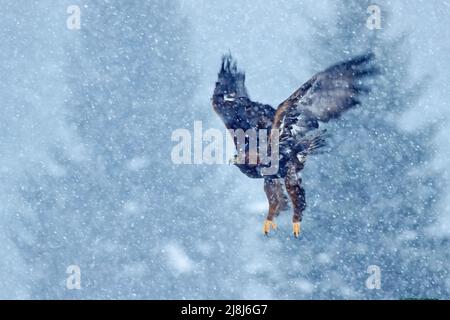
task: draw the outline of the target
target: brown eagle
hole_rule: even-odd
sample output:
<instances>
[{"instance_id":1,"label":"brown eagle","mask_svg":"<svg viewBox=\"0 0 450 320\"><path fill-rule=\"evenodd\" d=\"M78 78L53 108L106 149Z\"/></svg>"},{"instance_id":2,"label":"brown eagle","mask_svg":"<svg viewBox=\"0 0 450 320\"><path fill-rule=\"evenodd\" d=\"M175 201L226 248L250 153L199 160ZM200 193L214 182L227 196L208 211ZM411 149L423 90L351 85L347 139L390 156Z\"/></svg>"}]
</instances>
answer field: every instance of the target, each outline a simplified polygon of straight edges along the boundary
<instances>
[{"instance_id":1,"label":"brown eagle","mask_svg":"<svg viewBox=\"0 0 450 320\"><path fill-rule=\"evenodd\" d=\"M337 118L345 111L360 104L359 97L369 91L369 87L363 84L363 78L375 74L377 70L373 62L374 56L371 52L334 65L323 71L318 73L305 83L275 109L269 105L256 102L250 100L245 85L245 73L237 69L237 64L230 54L224 55L212 99L212 104L214 109L229 130L265 129L271 131L269 139L274 139L274 132L277 132L278 162L276 173L264 174L263 168L268 167L267 163L258 162L254 163L242 162L235 164L243 173L252 178L264 178L264 188L269 204L269 209L263 228L264 235L268 235L271 229L277 229L273 221L280 211L288 208L288 198L284 192L285 188L292 203L293 209L293 232L295 237L299 236L303 212L306 206L305 193L299 173L304 167L306 157L324 145L325 130L319 130L319 122L325 122ZM249 144L239 145L234 137L235 146L238 153L244 153L244 159L249 160Z\"/></svg>"}]
</instances>

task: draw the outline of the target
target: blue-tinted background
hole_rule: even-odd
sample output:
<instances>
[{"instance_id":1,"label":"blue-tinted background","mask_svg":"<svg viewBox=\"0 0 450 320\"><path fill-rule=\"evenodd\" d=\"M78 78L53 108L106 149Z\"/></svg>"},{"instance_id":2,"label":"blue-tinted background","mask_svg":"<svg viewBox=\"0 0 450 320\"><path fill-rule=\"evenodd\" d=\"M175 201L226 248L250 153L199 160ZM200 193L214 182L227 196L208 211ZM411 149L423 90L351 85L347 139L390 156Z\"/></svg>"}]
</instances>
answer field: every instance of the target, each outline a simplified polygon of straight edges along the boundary
<instances>
[{"instance_id":1,"label":"blue-tinted background","mask_svg":"<svg viewBox=\"0 0 450 320\"><path fill-rule=\"evenodd\" d=\"M337 299L450 298L449 249L450 232L449 163L449 99L450 3L445 1L380 1L382 30L369 30L366 26L368 0L333 1L329 0L223 1L197 0L161 1L1 0L0 18L0 298L163 299ZM276 106L314 73L338 61L372 49L376 53L383 72L372 95L361 106L327 127L332 135L328 153L310 158L302 174L308 201L300 241L292 238L289 211L278 218L279 231L267 240L261 231L267 205L261 181L248 179L231 165L174 165L170 159L172 131L180 127L192 130L194 121L203 121L203 129L224 127L209 105L221 55L231 50L241 66L247 73L247 86L252 99ZM81 290L66 289L67 266L78 265L81 270ZM69 30L66 25L68 5L78 5L81 10L81 30ZM379 265L381 272L381 290L366 289L369 265Z\"/></svg>"}]
</instances>

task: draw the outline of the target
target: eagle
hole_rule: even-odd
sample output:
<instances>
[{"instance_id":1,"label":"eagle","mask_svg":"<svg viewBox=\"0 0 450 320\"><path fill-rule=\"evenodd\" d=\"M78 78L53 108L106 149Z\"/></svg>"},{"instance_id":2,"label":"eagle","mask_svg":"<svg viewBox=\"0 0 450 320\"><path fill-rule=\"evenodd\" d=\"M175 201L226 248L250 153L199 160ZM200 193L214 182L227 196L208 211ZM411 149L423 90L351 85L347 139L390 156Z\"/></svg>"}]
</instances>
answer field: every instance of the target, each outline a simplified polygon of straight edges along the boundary
<instances>
[{"instance_id":1,"label":"eagle","mask_svg":"<svg viewBox=\"0 0 450 320\"><path fill-rule=\"evenodd\" d=\"M249 162L251 150L249 141L239 143L237 138L233 136L236 153L233 162L241 172L251 178L264 179L264 189L269 205L268 213L263 225L263 232L267 237L272 230L277 228L274 219L283 210L289 208L289 198L292 204L293 215L292 220L294 237L299 238L303 213L306 207L305 192L300 174L305 165L307 157L319 151L325 144L325 139L328 135L327 131L319 128L320 123L325 123L338 118L346 111L361 104L361 97L370 91L366 78L377 73L377 68L374 62L374 54L369 52L338 63L316 74L296 90L275 109L270 105L252 101L249 97L245 84L245 73L237 68L237 63L230 53L222 56L221 65L212 98L212 106L228 130L269 130L268 139L278 148L278 163L274 172L263 171L272 164L261 161L262 157L257 156L257 161ZM275 151L269 144L268 152Z\"/></svg>"}]
</instances>

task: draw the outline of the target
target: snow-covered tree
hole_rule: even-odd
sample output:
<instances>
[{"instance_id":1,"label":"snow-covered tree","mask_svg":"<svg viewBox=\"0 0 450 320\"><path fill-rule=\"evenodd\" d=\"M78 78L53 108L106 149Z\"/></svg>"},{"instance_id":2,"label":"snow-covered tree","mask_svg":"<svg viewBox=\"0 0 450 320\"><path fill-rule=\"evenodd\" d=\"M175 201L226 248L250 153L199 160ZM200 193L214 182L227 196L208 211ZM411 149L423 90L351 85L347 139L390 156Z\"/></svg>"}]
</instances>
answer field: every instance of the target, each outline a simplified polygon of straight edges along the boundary
<instances>
[{"instance_id":1,"label":"snow-covered tree","mask_svg":"<svg viewBox=\"0 0 450 320\"><path fill-rule=\"evenodd\" d=\"M81 9L81 28L77 31L67 31L65 44L68 95L65 105L67 111L66 124L77 136L69 147L60 145L54 146L50 151L59 174L46 177L29 175L23 195L33 212L33 228L27 228L36 239L25 248L24 242L17 239L29 263L39 270L38 283L33 289L35 297L60 298L159 297L170 290L163 286L165 273L161 265L163 244L170 227L164 229L160 221L178 220L184 213L168 209L178 181L178 176L169 174L172 167L169 157L171 145L170 134L173 129L184 125L190 115L189 96L194 87L195 72L187 61L188 27L184 18L178 14L176 2L145 1L141 3L117 1L96 2L84 1L78 5ZM65 289L66 269L69 265L79 265L82 275L82 291Z\"/></svg>"},{"instance_id":2,"label":"snow-covered tree","mask_svg":"<svg viewBox=\"0 0 450 320\"><path fill-rule=\"evenodd\" d=\"M406 35L394 35L388 21L390 6L380 1L382 29L369 30L366 26L368 1L267 1L264 6L255 6L254 2L188 1L69 1L42 0L27 8L12 2L4 5L2 27L0 92L3 115L0 120L1 170L0 276L4 279L0 297L65 298L218 298L370 298L441 297L447 272L448 241L428 239L424 229L435 220L436 180L427 168L432 155L431 130L407 131L399 125L405 112L413 107L428 81L411 82L410 69L411 46ZM221 124L209 103L221 55L230 48L247 74L247 84L252 98L273 103L284 94L330 64L370 51L376 52L381 73L372 84L374 89L359 107L327 127L330 133L328 152L307 161L303 176L307 202L300 239L292 238L288 212L281 213L277 232L268 239L262 235L261 225L267 210L261 181L247 179L234 166L176 165L171 162L172 132L178 128L192 129L194 120L203 120L203 129ZM80 266L82 291L66 289L67 266ZM370 264L381 267L381 290L368 290L365 285ZM81 29L69 30L66 26L67 6L78 5L81 10ZM326 4L330 10L313 11Z\"/></svg>"},{"instance_id":3,"label":"snow-covered tree","mask_svg":"<svg viewBox=\"0 0 450 320\"><path fill-rule=\"evenodd\" d=\"M367 289L364 284L367 277L366 269L371 265L380 266L383 278L383 297L401 298L405 291L412 296L438 295L440 288L433 286L442 274L434 271L435 266L427 254L434 248L425 235L426 227L436 218L433 208L437 195L436 178L427 173L427 165L433 154L431 139L433 132L424 130L411 132L402 129L400 125L402 114L413 106L426 86L426 81L416 84L410 82L410 53L406 35L395 36L389 35L388 6L381 3L382 29L370 29L366 27L371 1L346 0L332 5L337 16L331 22L319 23L311 20L313 30L310 40L310 59L314 70L321 70L333 62L347 59L355 55L371 51L376 53L380 74L373 83L373 91L360 107L329 126L332 135L329 152L308 163L305 175L308 202L310 203L306 223L312 223L315 235L306 235L317 250L323 250L323 256L329 258L331 264L323 266L317 264L308 275L321 274L315 278L322 284L328 282L331 274L340 279L328 288L323 284L321 297L372 297L381 296L380 291Z\"/></svg>"}]
</instances>

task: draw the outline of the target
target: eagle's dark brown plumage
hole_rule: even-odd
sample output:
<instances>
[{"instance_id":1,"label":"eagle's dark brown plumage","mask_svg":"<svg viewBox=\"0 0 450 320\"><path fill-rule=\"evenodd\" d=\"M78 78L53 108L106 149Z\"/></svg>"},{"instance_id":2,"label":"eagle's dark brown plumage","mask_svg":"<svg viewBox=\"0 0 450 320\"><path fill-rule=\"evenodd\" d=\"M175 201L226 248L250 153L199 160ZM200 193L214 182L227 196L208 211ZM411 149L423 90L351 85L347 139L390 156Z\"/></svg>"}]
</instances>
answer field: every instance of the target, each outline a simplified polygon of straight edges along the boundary
<instances>
[{"instance_id":1,"label":"eagle's dark brown plumage","mask_svg":"<svg viewBox=\"0 0 450 320\"><path fill-rule=\"evenodd\" d=\"M368 88L362 85L362 78L374 74L376 70L373 64L374 55L369 53L335 65L315 75L298 89L275 109L269 105L251 101L248 95L245 85L245 74L237 69L236 63L230 55L225 55L222 59L222 63L212 100L213 107L228 129L241 129L245 131L249 129L275 129L278 134L279 160L276 174L264 175L262 168L267 167L267 164L259 163L254 164L246 163L237 163L238 169L251 178L264 178L264 188L269 204L269 211L265 222L263 231L267 235L271 228L277 228L272 219L283 209L287 207L287 198L284 193L283 183L285 187L293 206L293 231L296 238L300 232L300 222L306 205L305 198L305 192L301 184L301 179L298 174L303 168L307 156L324 145L325 130L319 130L319 123L338 118L343 112L361 103L358 99L361 95L368 92ZM249 152L248 147L238 152ZM275 138L272 134L271 139Z\"/></svg>"}]
</instances>

